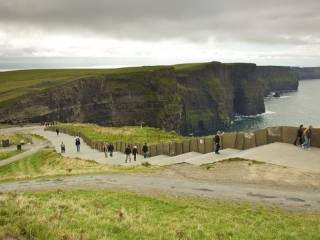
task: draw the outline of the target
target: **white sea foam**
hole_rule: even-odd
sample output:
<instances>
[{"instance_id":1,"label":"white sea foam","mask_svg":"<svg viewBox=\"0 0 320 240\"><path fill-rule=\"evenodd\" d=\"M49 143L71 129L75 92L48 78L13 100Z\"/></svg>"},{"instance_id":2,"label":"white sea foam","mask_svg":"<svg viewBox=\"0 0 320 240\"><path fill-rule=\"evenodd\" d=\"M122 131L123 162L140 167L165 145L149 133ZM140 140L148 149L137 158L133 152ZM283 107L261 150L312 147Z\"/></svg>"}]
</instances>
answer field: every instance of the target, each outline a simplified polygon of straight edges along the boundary
<instances>
[{"instance_id":1,"label":"white sea foam","mask_svg":"<svg viewBox=\"0 0 320 240\"><path fill-rule=\"evenodd\" d=\"M292 96L280 96L280 99L289 98Z\"/></svg>"},{"instance_id":2,"label":"white sea foam","mask_svg":"<svg viewBox=\"0 0 320 240\"><path fill-rule=\"evenodd\" d=\"M254 115L236 115L234 119L234 121L240 121L244 119L250 119L260 117L271 114L275 114L276 112L271 111L267 110L263 113Z\"/></svg>"},{"instance_id":3,"label":"white sea foam","mask_svg":"<svg viewBox=\"0 0 320 240\"><path fill-rule=\"evenodd\" d=\"M274 114L277 113L272 111L266 110L265 113L259 114L257 115L265 115L270 114Z\"/></svg>"}]
</instances>

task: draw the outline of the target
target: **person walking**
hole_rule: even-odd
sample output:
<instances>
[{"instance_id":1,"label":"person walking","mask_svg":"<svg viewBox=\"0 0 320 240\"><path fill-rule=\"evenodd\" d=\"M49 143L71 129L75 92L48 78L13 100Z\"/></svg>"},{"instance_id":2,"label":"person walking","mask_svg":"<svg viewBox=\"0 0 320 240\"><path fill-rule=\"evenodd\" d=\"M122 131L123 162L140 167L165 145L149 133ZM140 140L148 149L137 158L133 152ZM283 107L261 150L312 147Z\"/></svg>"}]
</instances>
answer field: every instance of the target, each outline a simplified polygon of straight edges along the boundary
<instances>
[{"instance_id":1,"label":"person walking","mask_svg":"<svg viewBox=\"0 0 320 240\"><path fill-rule=\"evenodd\" d=\"M215 154L220 154L220 153L219 151L221 146L220 145L221 137L221 133L222 132L218 131L214 138L215 152Z\"/></svg>"},{"instance_id":2,"label":"person walking","mask_svg":"<svg viewBox=\"0 0 320 240\"><path fill-rule=\"evenodd\" d=\"M132 153L134 157L134 161L136 161L137 152L138 152L137 146L134 146L132 152Z\"/></svg>"},{"instance_id":3,"label":"person walking","mask_svg":"<svg viewBox=\"0 0 320 240\"><path fill-rule=\"evenodd\" d=\"M303 140L304 131L302 123L299 127L298 131L297 132L296 139L295 137L294 145L298 146L296 145L299 144L299 146L303 146L302 145L304 142L304 138Z\"/></svg>"},{"instance_id":4,"label":"person walking","mask_svg":"<svg viewBox=\"0 0 320 240\"><path fill-rule=\"evenodd\" d=\"M59 129L57 127L56 132L57 136L59 136Z\"/></svg>"},{"instance_id":5,"label":"person walking","mask_svg":"<svg viewBox=\"0 0 320 240\"><path fill-rule=\"evenodd\" d=\"M142 146L142 151L145 159L146 157L147 159L148 153L148 147L147 143L144 143L143 148Z\"/></svg>"},{"instance_id":6,"label":"person walking","mask_svg":"<svg viewBox=\"0 0 320 240\"><path fill-rule=\"evenodd\" d=\"M77 152L80 152L80 146L81 142L79 137L77 136L75 140L75 144L76 146Z\"/></svg>"},{"instance_id":7,"label":"person walking","mask_svg":"<svg viewBox=\"0 0 320 240\"><path fill-rule=\"evenodd\" d=\"M65 146L64 142L61 142L61 153L65 153Z\"/></svg>"},{"instance_id":8,"label":"person walking","mask_svg":"<svg viewBox=\"0 0 320 240\"><path fill-rule=\"evenodd\" d=\"M128 159L130 163L131 161L131 155L132 151L130 145L129 145L125 148L126 160L125 158L125 163L129 162L128 161Z\"/></svg>"},{"instance_id":9,"label":"person walking","mask_svg":"<svg viewBox=\"0 0 320 240\"><path fill-rule=\"evenodd\" d=\"M312 131L312 126L310 125L304 132L304 140L305 140L303 144L303 148L310 150L311 148L310 149L311 145Z\"/></svg>"},{"instance_id":10,"label":"person walking","mask_svg":"<svg viewBox=\"0 0 320 240\"><path fill-rule=\"evenodd\" d=\"M113 157L114 146L111 142L108 146L108 151L110 155L110 157Z\"/></svg>"},{"instance_id":11,"label":"person walking","mask_svg":"<svg viewBox=\"0 0 320 240\"><path fill-rule=\"evenodd\" d=\"M103 150L106 158L108 158L108 151L109 145L106 141L106 143L104 143Z\"/></svg>"}]
</instances>

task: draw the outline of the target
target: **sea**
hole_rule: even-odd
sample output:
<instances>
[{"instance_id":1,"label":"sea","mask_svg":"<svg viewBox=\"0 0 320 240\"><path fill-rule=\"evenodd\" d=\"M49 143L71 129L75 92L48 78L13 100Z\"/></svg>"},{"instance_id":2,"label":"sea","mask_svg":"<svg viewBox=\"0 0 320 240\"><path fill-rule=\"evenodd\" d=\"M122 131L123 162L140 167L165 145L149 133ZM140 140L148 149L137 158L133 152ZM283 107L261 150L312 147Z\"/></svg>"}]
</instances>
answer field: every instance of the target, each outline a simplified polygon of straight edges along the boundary
<instances>
[{"instance_id":1,"label":"sea","mask_svg":"<svg viewBox=\"0 0 320 240\"><path fill-rule=\"evenodd\" d=\"M280 96L282 97L266 97L265 102L266 112L262 114L251 116L236 116L230 128L226 129L226 131L241 131L252 130L275 126L297 126L301 124L305 126L311 126L320 128L320 79L315 79L311 80L301 80L299 83L299 87L298 91L285 93Z\"/></svg>"}]
</instances>

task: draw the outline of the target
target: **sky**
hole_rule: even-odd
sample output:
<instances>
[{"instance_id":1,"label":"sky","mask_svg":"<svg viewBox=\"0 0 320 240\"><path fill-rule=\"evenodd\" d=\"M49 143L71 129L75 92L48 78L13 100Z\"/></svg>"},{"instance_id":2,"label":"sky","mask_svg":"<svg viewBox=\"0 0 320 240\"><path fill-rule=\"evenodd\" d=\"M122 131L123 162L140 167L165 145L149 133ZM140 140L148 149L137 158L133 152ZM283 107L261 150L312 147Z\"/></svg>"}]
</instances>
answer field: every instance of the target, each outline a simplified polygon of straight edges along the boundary
<instances>
[{"instance_id":1,"label":"sky","mask_svg":"<svg viewBox=\"0 0 320 240\"><path fill-rule=\"evenodd\" d=\"M220 61L225 62L250 62L262 65L320 66L320 0L270 0L266 1L256 0L149 0L0 0L0 68L21 68L29 66L42 67L51 65L63 67L76 66L118 66L168 64L188 62Z\"/></svg>"}]
</instances>

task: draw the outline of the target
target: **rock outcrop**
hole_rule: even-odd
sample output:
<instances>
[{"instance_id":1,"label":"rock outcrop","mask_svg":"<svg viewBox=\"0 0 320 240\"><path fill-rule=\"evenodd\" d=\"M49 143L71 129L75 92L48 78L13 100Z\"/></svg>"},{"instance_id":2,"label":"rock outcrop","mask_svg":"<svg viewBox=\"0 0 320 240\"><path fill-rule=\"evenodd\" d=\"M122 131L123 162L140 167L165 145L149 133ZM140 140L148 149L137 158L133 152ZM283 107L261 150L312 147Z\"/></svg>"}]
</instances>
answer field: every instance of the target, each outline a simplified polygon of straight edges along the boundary
<instances>
[{"instance_id":1,"label":"rock outcrop","mask_svg":"<svg viewBox=\"0 0 320 240\"><path fill-rule=\"evenodd\" d=\"M296 90L298 85L296 80L296 76L289 68L269 67L258 67L254 64L224 64L217 62L210 63L158 67L153 70L132 72L132 73L105 74L83 77L32 95L28 94L11 101L10 104L0 107L0 122L37 122L54 120L64 122L89 122L112 126L138 125L142 122L148 126L164 128L168 130L174 130L183 134L188 134L194 132L211 131L228 126L235 114L252 115L265 112L264 101L264 94L268 91L281 90Z\"/></svg>"}]
</instances>

